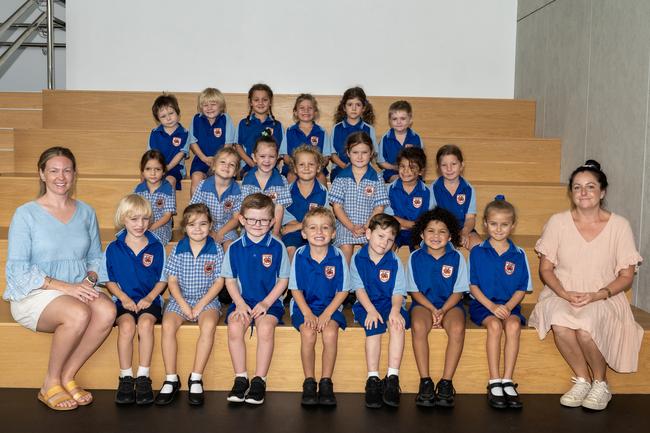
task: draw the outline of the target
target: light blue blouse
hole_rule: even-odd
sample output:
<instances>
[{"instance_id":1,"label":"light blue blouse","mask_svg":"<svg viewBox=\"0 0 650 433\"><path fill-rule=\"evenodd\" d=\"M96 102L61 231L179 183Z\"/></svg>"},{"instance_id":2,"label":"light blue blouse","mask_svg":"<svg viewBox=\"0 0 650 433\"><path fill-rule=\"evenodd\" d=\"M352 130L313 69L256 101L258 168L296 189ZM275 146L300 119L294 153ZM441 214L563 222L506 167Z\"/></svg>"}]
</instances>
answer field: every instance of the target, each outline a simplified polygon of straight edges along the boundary
<instances>
[{"instance_id":1,"label":"light blue blouse","mask_svg":"<svg viewBox=\"0 0 650 433\"><path fill-rule=\"evenodd\" d=\"M82 201L77 200L75 212L69 222L65 224L59 221L36 202L29 202L17 208L11 222L8 237L8 254L6 266L6 287L3 298L12 301L18 301L24 298L33 290L42 287L46 276L70 283L82 281L88 271L98 272L102 258L101 245L97 220L94 210Z\"/></svg>"}]
</instances>

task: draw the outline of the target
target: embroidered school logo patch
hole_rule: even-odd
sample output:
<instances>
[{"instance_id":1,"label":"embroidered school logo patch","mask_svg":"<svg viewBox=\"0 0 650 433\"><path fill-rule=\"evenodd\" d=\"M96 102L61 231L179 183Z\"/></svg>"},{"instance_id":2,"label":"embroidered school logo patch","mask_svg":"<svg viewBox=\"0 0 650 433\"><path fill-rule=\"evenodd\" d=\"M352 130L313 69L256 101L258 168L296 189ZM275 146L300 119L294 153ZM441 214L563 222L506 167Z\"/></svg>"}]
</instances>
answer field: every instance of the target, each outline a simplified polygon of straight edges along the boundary
<instances>
[{"instance_id":1,"label":"embroidered school logo patch","mask_svg":"<svg viewBox=\"0 0 650 433\"><path fill-rule=\"evenodd\" d=\"M423 201L422 197L413 197L412 201L414 208L418 209L419 208L422 206Z\"/></svg>"},{"instance_id":2,"label":"embroidered school logo patch","mask_svg":"<svg viewBox=\"0 0 650 433\"><path fill-rule=\"evenodd\" d=\"M311 144L314 146L317 146L319 143L319 138L317 136L314 136L310 137Z\"/></svg>"},{"instance_id":3,"label":"embroidered school logo patch","mask_svg":"<svg viewBox=\"0 0 650 433\"><path fill-rule=\"evenodd\" d=\"M213 131L214 135L216 138L220 138L222 135L222 128L214 128Z\"/></svg>"},{"instance_id":4,"label":"embroidered school logo patch","mask_svg":"<svg viewBox=\"0 0 650 433\"><path fill-rule=\"evenodd\" d=\"M273 191L271 191L267 193L267 196L273 200L275 202L277 198L277 192Z\"/></svg>"},{"instance_id":5,"label":"embroidered school logo patch","mask_svg":"<svg viewBox=\"0 0 650 433\"><path fill-rule=\"evenodd\" d=\"M390 278L391 272L390 270L380 270L379 273L379 277L380 281L384 283L388 282Z\"/></svg>"},{"instance_id":6,"label":"embroidered school logo patch","mask_svg":"<svg viewBox=\"0 0 650 433\"><path fill-rule=\"evenodd\" d=\"M223 205L225 210L228 211L232 209L234 205L232 200L226 200Z\"/></svg>"},{"instance_id":7,"label":"embroidered school logo patch","mask_svg":"<svg viewBox=\"0 0 650 433\"><path fill-rule=\"evenodd\" d=\"M177 147L180 146L181 142L182 141L180 137L173 137L172 140L172 144Z\"/></svg>"},{"instance_id":8,"label":"embroidered school logo patch","mask_svg":"<svg viewBox=\"0 0 650 433\"><path fill-rule=\"evenodd\" d=\"M443 265L441 269L442 276L445 278L449 278L452 276L454 268L452 267L454 266L447 265Z\"/></svg>"},{"instance_id":9,"label":"embroidered school logo patch","mask_svg":"<svg viewBox=\"0 0 650 433\"><path fill-rule=\"evenodd\" d=\"M464 194L459 194L456 196L456 200L458 205L462 205L465 203L466 199L466 195Z\"/></svg>"},{"instance_id":10,"label":"embroidered school logo patch","mask_svg":"<svg viewBox=\"0 0 650 433\"><path fill-rule=\"evenodd\" d=\"M505 272L507 275L511 275L514 273L515 269L515 264L511 262L507 261L506 260L504 267Z\"/></svg>"},{"instance_id":11,"label":"embroidered school logo patch","mask_svg":"<svg viewBox=\"0 0 650 433\"><path fill-rule=\"evenodd\" d=\"M335 267L336 266L326 266L324 270L325 275L327 279L331 279L334 278L336 272Z\"/></svg>"},{"instance_id":12,"label":"embroidered school logo patch","mask_svg":"<svg viewBox=\"0 0 650 433\"><path fill-rule=\"evenodd\" d=\"M207 275L209 275L213 273L215 265L215 262L213 261L208 261L204 263L204 273Z\"/></svg>"},{"instance_id":13,"label":"embroidered school logo patch","mask_svg":"<svg viewBox=\"0 0 650 433\"><path fill-rule=\"evenodd\" d=\"M151 254L145 253L142 258L142 262L143 266L148 267L153 263L154 256Z\"/></svg>"},{"instance_id":14,"label":"embroidered school logo patch","mask_svg":"<svg viewBox=\"0 0 650 433\"><path fill-rule=\"evenodd\" d=\"M313 209L318 207L320 205L317 203L309 203L309 210Z\"/></svg>"},{"instance_id":15,"label":"embroidered school logo patch","mask_svg":"<svg viewBox=\"0 0 650 433\"><path fill-rule=\"evenodd\" d=\"M272 261L273 257L272 254L263 254L262 257L262 263L264 267L268 268L272 265Z\"/></svg>"},{"instance_id":16,"label":"embroidered school logo patch","mask_svg":"<svg viewBox=\"0 0 650 433\"><path fill-rule=\"evenodd\" d=\"M375 190L373 186L366 186L364 191L367 196L372 196Z\"/></svg>"},{"instance_id":17,"label":"embroidered school logo patch","mask_svg":"<svg viewBox=\"0 0 650 433\"><path fill-rule=\"evenodd\" d=\"M157 208L163 208L164 204L164 199L162 198L158 198L155 203Z\"/></svg>"}]
</instances>

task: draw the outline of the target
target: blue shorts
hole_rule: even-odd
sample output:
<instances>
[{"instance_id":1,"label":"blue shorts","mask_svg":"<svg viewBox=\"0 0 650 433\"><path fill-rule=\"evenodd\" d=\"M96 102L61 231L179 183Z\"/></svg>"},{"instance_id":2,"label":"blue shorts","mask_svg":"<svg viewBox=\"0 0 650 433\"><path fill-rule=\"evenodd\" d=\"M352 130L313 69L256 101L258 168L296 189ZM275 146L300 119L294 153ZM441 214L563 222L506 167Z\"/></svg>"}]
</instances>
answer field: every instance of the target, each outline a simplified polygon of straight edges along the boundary
<instances>
[{"instance_id":1,"label":"blue shorts","mask_svg":"<svg viewBox=\"0 0 650 433\"><path fill-rule=\"evenodd\" d=\"M183 163L183 161L180 162L180 163L171 170L167 172L165 176L171 176L175 178L176 180L176 190L181 190L181 181L183 178L181 167Z\"/></svg>"},{"instance_id":2,"label":"blue shorts","mask_svg":"<svg viewBox=\"0 0 650 433\"><path fill-rule=\"evenodd\" d=\"M299 331L300 325L304 324L304 316L299 308L296 304L292 302L293 306L291 313L291 321L293 326ZM344 314L341 311L337 310L331 315L331 320L333 320L338 324L340 328L344 330L346 328L347 324ZM323 309L312 309L313 315L319 316L324 311L324 307Z\"/></svg>"},{"instance_id":3,"label":"blue shorts","mask_svg":"<svg viewBox=\"0 0 650 433\"><path fill-rule=\"evenodd\" d=\"M284 315L284 305L279 301L277 301L268 309L266 314L276 317L279 325L284 323L282 319ZM236 307L233 301L229 306L226 313L225 323L228 324L228 320L230 315L235 311ZM257 303L248 303L247 301L247 305L252 309Z\"/></svg>"},{"instance_id":4,"label":"blue shorts","mask_svg":"<svg viewBox=\"0 0 650 433\"><path fill-rule=\"evenodd\" d=\"M285 246L286 247L295 247L297 248L307 243L307 241L303 238L300 230L296 230L298 231L293 232L283 235L281 239Z\"/></svg>"},{"instance_id":5,"label":"blue shorts","mask_svg":"<svg viewBox=\"0 0 650 433\"><path fill-rule=\"evenodd\" d=\"M195 156L192 162L190 170L190 175L197 171L201 172L207 175L207 174L211 167L210 167L202 161L196 156Z\"/></svg>"},{"instance_id":6,"label":"blue shorts","mask_svg":"<svg viewBox=\"0 0 650 433\"><path fill-rule=\"evenodd\" d=\"M155 317L156 321L155 323L160 323L162 319L162 307L161 302L155 301L147 308L138 312L137 313L129 310L126 310L120 302L116 303L116 320L113 326L117 326L117 318L124 314L128 314L132 316L135 320L136 324L141 316L146 313L150 314Z\"/></svg>"},{"instance_id":7,"label":"blue shorts","mask_svg":"<svg viewBox=\"0 0 650 433\"><path fill-rule=\"evenodd\" d=\"M360 302L356 301L352 308L354 316L354 320L362 326L367 336L379 335L387 332L389 313L390 315L391 305L386 308L377 308L378 311L384 322L385 323L377 322L377 327L370 329L365 328L364 323L367 316L367 312ZM400 313L405 320L405 329L410 329L410 317L407 311L402 307L400 309Z\"/></svg>"},{"instance_id":8,"label":"blue shorts","mask_svg":"<svg viewBox=\"0 0 650 433\"><path fill-rule=\"evenodd\" d=\"M479 326L483 326L483 322L486 318L490 316L494 316L495 315L491 312L479 302L473 299L470 303L469 308L470 318L472 322ZM519 316L522 327L526 325L526 321L525 317L521 314L521 305L517 305L511 312L511 315Z\"/></svg>"},{"instance_id":9,"label":"blue shorts","mask_svg":"<svg viewBox=\"0 0 650 433\"><path fill-rule=\"evenodd\" d=\"M395 239L395 244L398 248L404 246L408 246L410 252L416 251L412 243L412 232L409 230L405 230L401 229Z\"/></svg>"}]
</instances>

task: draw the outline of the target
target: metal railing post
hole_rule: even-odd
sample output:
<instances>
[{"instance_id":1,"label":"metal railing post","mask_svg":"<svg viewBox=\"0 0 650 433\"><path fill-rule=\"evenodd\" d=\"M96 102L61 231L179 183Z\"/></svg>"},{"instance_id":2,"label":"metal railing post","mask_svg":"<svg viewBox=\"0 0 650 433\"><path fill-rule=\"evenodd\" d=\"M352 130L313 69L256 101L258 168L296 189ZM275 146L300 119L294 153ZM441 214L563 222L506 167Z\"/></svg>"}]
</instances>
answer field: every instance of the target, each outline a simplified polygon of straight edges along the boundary
<instances>
[{"instance_id":1,"label":"metal railing post","mask_svg":"<svg viewBox=\"0 0 650 433\"><path fill-rule=\"evenodd\" d=\"M55 85L54 62L54 21L53 0L47 0L47 79L48 89L53 90Z\"/></svg>"}]
</instances>

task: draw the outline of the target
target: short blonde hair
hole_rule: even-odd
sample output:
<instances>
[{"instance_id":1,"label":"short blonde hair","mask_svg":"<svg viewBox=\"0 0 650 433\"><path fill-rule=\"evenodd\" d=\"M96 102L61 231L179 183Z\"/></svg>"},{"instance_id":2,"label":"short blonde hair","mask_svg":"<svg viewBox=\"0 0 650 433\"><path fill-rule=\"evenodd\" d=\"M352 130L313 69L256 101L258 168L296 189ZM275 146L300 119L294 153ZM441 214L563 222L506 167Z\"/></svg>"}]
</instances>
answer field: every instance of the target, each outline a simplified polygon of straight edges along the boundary
<instances>
[{"instance_id":1,"label":"short blonde hair","mask_svg":"<svg viewBox=\"0 0 650 433\"><path fill-rule=\"evenodd\" d=\"M202 104L206 102L216 102L220 104L221 109L221 113L226 113L226 101L224 96L222 92L215 88L206 88L199 94L198 98L198 102L197 106L198 112L202 112Z\"/></svg>"},{"instance_id":2,"label":"short blonde hair","mask_svg":"<svg viewBox=\"0 0 650 433\"><path fill-rule=\"evenodd\" d=\"M303 228L309 219L317 217L322 217L328 219L333 229L336 229L335 225L336 221L333 212L329 209L321 206L317 206L307 211L303 218Z\"/></svg>"},{"instance_id":3,"label":"short blonde hair","mask_svg":"<svg viewBox=\"0 0 650 433\"><path fill-rule=\"evenodd\" d=\"M135 215L140 215L151 218L152 214L152 207L148 200L137 194L133 193L122 198L118 204L114 220L115 226L122 230L125 226L124 219Z\"/></svg>"}]
</instances>

